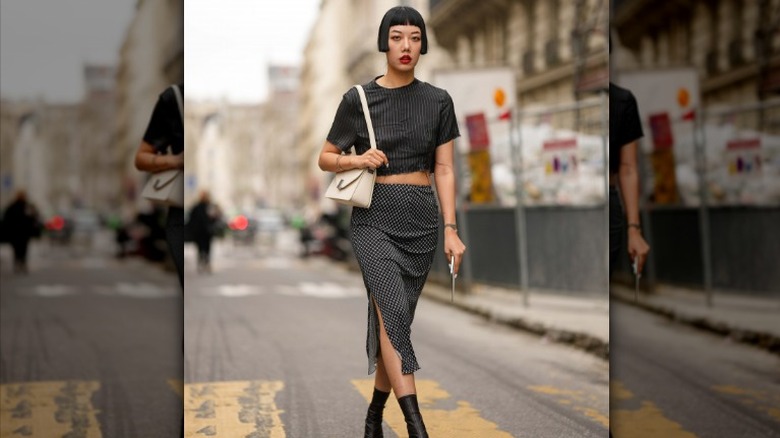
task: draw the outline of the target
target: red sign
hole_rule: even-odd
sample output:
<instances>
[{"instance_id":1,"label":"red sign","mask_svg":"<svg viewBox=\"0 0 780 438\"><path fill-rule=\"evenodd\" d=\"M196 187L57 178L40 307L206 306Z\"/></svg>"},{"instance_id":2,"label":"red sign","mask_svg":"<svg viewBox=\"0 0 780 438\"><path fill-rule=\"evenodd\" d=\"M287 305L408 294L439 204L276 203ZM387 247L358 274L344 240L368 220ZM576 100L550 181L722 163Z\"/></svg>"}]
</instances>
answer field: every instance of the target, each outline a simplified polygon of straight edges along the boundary
<instances>
[{"instance_id":1,"label":"red sign","mask_svg":"<svg viewBox=\"0 0 780 438\"><path fill-rule=\"evenodd\" d=\"M727 149L731 150L736 149L745 149L760 148L760 139L756 138L754 139L750 139L732 140L727 143Z\"/></svg>"},{"instance_id":2,"label":"red sign","mask_svg":"<svg viewBox=\"0 0 780 438\"><path fill-rule=\"evenodd\" d=\"M576 138L574 139L564 139L550 140L543 142L543 149L547 150L552 149L571 148L576 147Z\"/></svg>"},{"instance_id":3,"label":"red sign","mask_svg":"<svg viewBox=\"0 0 780 438\"><path fill-rule=\"evenodd\" d=\"M486 118L484 113L475 114L466 116L466 123L471 147L471 151L476 151L487 150L490 144L488 132L488 128Z\"/></svg>"},{"instance_id":4,"label":"red sign","mask_svg":"<svg viewBox=\"0 0 780 438\"><path fill-rule=\"evenodd\" d=\"M649 120L654 147L655 150L669 149L674 145L670 118L668 112L649 115Z\"/></svg>"}]
</instances>

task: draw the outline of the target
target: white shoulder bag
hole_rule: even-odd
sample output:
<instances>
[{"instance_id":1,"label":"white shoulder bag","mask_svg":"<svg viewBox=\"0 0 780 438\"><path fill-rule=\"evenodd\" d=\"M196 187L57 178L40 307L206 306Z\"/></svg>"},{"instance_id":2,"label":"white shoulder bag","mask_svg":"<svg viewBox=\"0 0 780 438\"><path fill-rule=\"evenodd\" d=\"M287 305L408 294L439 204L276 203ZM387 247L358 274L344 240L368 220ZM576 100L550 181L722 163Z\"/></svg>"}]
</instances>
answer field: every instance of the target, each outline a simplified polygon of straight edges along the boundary
<instances>
[{"instance_id":1,"label":"white shoulder bag","mask_svg":"<svg viewBox=\"0 0 780 438\"><path fill-rule=\"evenodd\" d=\"M182 169L170 169L152 174L143 189L142 196L146 199L154 203L178 207L184 206L184 173ZM178 104L179 113L183 124L183 99L180 91L178 85L172 85Z\"/></svg>"},{"instance_id":2,"label":"white shoulder bag","mask_svg":"<svg viewBox=\"0 0 780 438\"><path fill-rule=\"evenodd\" d=\"M370 208L376 176L376 170L368 168L357 168L336 173L325 194L326 197L340 203L357 207ZM360 97L367 126L371 147L376 148L376 141L365 93L361 85L356 85Z\"/></svg>"}]
</instances>

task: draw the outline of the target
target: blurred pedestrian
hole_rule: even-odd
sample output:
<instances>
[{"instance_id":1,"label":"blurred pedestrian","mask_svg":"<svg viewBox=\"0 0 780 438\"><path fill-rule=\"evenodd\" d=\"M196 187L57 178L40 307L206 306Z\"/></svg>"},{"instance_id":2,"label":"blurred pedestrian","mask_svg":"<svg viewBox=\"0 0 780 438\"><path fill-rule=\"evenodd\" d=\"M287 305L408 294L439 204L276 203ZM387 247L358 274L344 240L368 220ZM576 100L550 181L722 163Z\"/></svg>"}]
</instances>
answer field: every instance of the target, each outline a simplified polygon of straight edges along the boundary
<instances>
[{"instance_id":1,"label":"blurred pedestrian","mask_svg":"<svg viewBox=\"0 0 780 438\"><path fill-rule=\"evenodd\" d=\"M221 211L217 205L211 201L208 191L202 191L198 202L190 211L187 225L188 231L192 239L196 244L198 251L198 272L211 273L210 256L211 242L216 233L221 217Z\"/></svg>"},{"instance_id":2,"label":"blurred pedestrian","mask_svg":"<svg viewBox=\"0 0 780 438\"><path fill-rule=\"evenodd\" d=\"M174 90L170 87L160 94L154 109L142 141L137 151L135 159L135 165L138 170L153 173L171 169L184 169L184 163L184 129L178 101ZM168 210L165 232L170 252L178 273L181 286L183 291L184 237L184 208L170 206ZM183 83L177 85L183 95L184 87ZM169 147L172 153L164 154Z\"/></svg>"},{"instance_id":3,"label":"blurred pedestrian","mask_svg":"<svg viewBox=\"0 0 780 438\"><path fill-rule=\"evenodd\" d=\"M610 110L610 173L609 183L610 189L610 273L612 272L620 252L621 243L627 227L627 251L632 263L636 264L636 275L641 274L650 247L643 238L640 221L639 204L638 141L643 135L636 99L630 91L610 83L609 88Z\"/></svg>"},{"instance_id":4,"label":"blurred pedestrian","mask_svg":"<svg viewBox=\"0 0 780 438\"><path fill-rule=\"evenodd\" d=\"M37 209L34 204L29 201L24 190L19 190L16 194L14 199L8 206L4 212L2 222L6 239L13 248L14 258L13 272L23 274L28 273L27 259L29 242L33 237L40 237L42 225L40 221Z\"/></svg>"},{"instance_id":5,"label":"blurred pedestrian","mask_svg":"<svg viewBox=\"0 0 780 438\"><path fill-rule=\"evenodd\" d=\"M421 54L427 53L428 45L425 24L419 12L410 7L400 6L391 9L384 15L378 31L378 50L386 54L387 72L364 85L378 147L370 148L368 132L357 89L353 88L345 93L319 157L319 167L325 171L334 172L358 168L376 169L377 177L370 208L353 208L350 225L352 245L361 269L368 296L368 323L367 346L369 375L376 371L373 396L366 416L365 437L382 437L382 412L391 388L399 402L411 437L428 437L417 401L414 373L419 368L410 339L410 330L418 299L431 267L438 238L439 204L444 217L444 251L447 258L455 257L454 270L458 270L465 248L457 234L455 206L454 140L459 134L452 100L447 92L415 78L414 70ZM430 180L431 172L435 177L438 205ZM358 155L343 155L353 144Z\"/></svg>"}]
</instances>

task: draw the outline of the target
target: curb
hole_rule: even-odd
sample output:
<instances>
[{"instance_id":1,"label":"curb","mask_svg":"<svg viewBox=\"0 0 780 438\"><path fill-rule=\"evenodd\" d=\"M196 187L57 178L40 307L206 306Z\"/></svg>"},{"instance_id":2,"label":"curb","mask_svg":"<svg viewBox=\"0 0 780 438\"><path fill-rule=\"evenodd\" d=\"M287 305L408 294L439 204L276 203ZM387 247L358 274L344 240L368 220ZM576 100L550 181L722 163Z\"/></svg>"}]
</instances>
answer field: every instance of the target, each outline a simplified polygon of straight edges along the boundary
<instances>
[{"instance_id":1,"label":"curb","mask_svg":"<svg viewBox=\"0 0 780 438\"><path fill-rule=\"evenodd\" d=\"M664 317L672 321L728 338L733 341L760 348L780 357L780 336L769 333L740 328L726 323L711 320L705 317L689 316L676 312L668 307L630 299L625 294L614 290L610 290L610 297L624 303Z\"/></svg>"},{"instance_id":2,"label":"curb","mask_svg":"<svg viewBox=\"0 0 780 438\"><path fill-rule=\"evenodd\" d=\"M458 308L472 314L480 316L489 321L501 324L539 336L550 342L568 345L591 354L605 361L609 361L609 343L597 337L584 333L559 329L518 317L503 317L483 307L459 301L451 302L449 293L444 293L428 287L423 289L423 296L438 302Z\"/></svg>"}]
</instances>

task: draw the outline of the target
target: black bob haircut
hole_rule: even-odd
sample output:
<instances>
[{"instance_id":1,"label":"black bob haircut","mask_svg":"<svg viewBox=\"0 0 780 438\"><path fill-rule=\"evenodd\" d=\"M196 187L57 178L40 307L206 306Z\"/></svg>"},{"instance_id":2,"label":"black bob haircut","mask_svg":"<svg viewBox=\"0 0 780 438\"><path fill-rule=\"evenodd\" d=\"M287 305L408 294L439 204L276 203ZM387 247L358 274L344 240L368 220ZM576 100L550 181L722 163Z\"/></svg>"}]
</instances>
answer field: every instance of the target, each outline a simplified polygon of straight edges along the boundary
<instances>
[{"instance_id":1,"label":"black bob haircut","mask_svg":"<svg viewBox=\"0 0 780 438\"><path fill-rule=\"evenodd\" d=\"M389 37L389 31L390 27L398 25L410 25L420 27L421 35L421 54L426 54L428 47L427 35L424 21L420 13L413 8L406 6L396 6L387 11L383 18L379 28L378 39L378 48L380 52L389 52L389 47L388 43Z\"/></svg>"}]
</instances>

